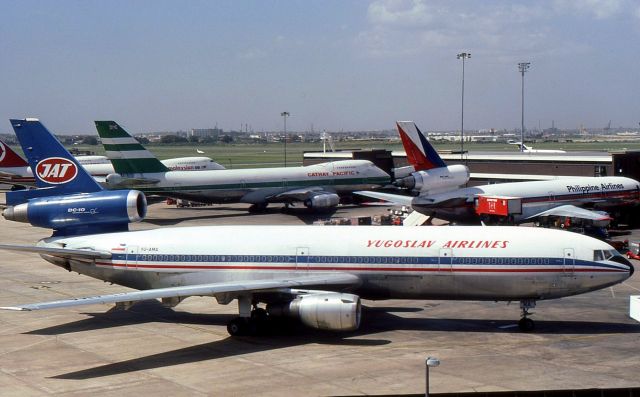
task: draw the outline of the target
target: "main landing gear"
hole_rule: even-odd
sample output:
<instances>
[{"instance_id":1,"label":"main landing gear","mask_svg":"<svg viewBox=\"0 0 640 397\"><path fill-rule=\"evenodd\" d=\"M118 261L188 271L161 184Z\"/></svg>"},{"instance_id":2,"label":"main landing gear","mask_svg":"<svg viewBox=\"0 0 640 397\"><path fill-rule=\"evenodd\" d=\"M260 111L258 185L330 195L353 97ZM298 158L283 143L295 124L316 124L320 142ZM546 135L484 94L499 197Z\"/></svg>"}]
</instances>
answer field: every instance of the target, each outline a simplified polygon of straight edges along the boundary
<instances>
[{"instance_id":1,"label":"main landing gear","mask_svg":"<svg viewBox=\"0 0 640 397\"><path fill-rule=\"evenodd\" d=\"M227 325L227 331L232 336L237 336L260 335L266 332L269 327L269 319L266 310L262 308L256 308L251 311L251 317L237 317L231 320Z\"/></svg>"},{"instance_id":2,"label":"main landing gear","mask_svg":"<svg viewBox=\"0 0 640 397\"><path fill-rule=\"evenodd\" d=\"M261 213L266 211L268 204L269 203L255 203L250 206L248 210L251 213Z\"/></svg>"},{"instance_id":3,"label":"main landing gear","mask_svg":"<svg viewBox=\"0 0 640 397\"><path fill-rule=\"evenodd\" d=\"M534 313L530 313L529 310L535 308L537 302L533 299L528 299L520 301L520 307L522 311L522 318L519 320L518 325L521 331L526 332L530 332L534 330L535 326L534 321L527 317Z\"/></svg>"},{"instance_id":4,"label":"main landing gear","mask_svg":"<svg viewBox=\"0 0 640 397\"><path fill-rule=\"evenodd\" d=\"M248 298L240 297L238 301L240 316L233 319L227 324L227 331L232 336L241 336L262 334L268 329L269 321L268 314L266 310L257 306L257 302L251 302Z\"/></svg>"}]
</instances>

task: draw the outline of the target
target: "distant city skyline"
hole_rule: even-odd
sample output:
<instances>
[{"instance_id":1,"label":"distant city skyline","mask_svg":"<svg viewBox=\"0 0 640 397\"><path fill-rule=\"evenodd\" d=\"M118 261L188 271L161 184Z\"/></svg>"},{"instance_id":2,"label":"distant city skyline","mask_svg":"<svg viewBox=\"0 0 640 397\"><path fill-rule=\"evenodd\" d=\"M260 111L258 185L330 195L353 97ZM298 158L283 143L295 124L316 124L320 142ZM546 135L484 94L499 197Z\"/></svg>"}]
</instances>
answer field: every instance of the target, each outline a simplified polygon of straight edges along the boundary
<instances>
[{"instance_id":1,"label":"distant city skyline","mask_svg":"<svg viewBox=\"0 0 640 397\"><path fill-rule=\"evenodd\" d=\"M3 22L0 26L0 77L3 89L0 100L0 132L10 133L9 117L39 117L55 134L93 133L93 120L114 119L134 134L156 131L219 127L224 130L239 130L243 124L256 132L282 130L282 112L289 112L287 130L365 131L393 129L395 120L414 120L426 131L454 131L460 128L461 61L455 55L464 51L472 54L465 67L465 130L520 128L520 84L519 61L532 63L525 77L525 126L530 130L550 127L553 119L558 129L603 128L611 121L611 128L624 127L637 130L640 119L639 72L640 4L631 0L550 0L537 2L488 0L480 4L472 1L381 0L371 1L191 1L187 3L166 1L29 1L3 2Z\"/></svg>"}]
</instances>

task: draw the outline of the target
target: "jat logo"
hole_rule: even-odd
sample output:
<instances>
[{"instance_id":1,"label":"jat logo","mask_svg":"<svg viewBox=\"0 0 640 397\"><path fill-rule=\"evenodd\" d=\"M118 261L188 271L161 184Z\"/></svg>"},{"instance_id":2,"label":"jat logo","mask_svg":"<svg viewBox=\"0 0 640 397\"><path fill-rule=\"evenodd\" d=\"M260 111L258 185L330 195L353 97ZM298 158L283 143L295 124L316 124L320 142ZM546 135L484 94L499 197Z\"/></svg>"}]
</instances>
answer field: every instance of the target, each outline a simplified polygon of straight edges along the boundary
<instances>
[{"instance_id":1,"label":"jat logo","mask_svg":"<svg viewBox=\"0 0 640 397\"><path fill-rule=\"evenodd\" d=\"M51 157L40 161L36 167L36 173L39 179L50 184L61 184L69 182L77 176L78 170L77 166L71 161L65 158Z\"/></svg>"},{"instance_id":2,"label":"jat logo","mask_svg":"<svg viewBox=\"0 0 640 397\"><path fill-rule=\"evenodd\" d=\"M4 159L6 154L6 149L3 143L1 141L0 143L0 161L1 163Z\"/></svg>"}]
</instances>

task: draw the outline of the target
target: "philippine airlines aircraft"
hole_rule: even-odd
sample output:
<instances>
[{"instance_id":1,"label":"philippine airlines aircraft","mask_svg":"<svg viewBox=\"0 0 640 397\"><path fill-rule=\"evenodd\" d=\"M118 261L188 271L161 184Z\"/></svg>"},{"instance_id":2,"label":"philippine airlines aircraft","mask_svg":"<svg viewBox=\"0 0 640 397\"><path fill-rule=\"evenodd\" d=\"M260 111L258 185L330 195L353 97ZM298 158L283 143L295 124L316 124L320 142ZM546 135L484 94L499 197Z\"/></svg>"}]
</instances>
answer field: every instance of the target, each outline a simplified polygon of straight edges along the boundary
<instances>
[{"instance_id":1,"label":"philippine airlines aircraft","mask_svg":"<svg viewBox=\"0 0 640 397\"><path fill-rule=\"evenodd\" d=\"M27 162L14 151L5 143L0 140L0 184L31 186L35 185L35 180L32 172ZM190 171L213 170L225 169L224 167L208 157L198 156L196 157L184 157L167 159L160 161L170 170ZM89 155L85 156L75 156L79 163L99 182L104 183L106 176L115 172L110 160L106 156L94 155Z\"/></svg>"},{"instance_id":2,"label":"philippine airlines aircraft","mask_svg":"<svg viewBox=\"0 0 640 397\"><path fill-rule=\"evenodd\" d=\"M111 160L117 173L107 176L107 184L111 187L134 187L146 193L207 203L239 202L252 204L251 210L262 210L270 203L287 203L301 202L309 208L318 209L334 208L339 202L339 194L346 193L365 188L369 189L390 183L389 175L369 161L363 160L339 161L301 167L222 170L213 172L186 173L179 171L170 171L163 165L133 137L113 121L96 121L96 126L107 154Z\"/></svg>"},{"instance_id":3,"label":"philippine airlines aircraft","mask_svg":"<svg viewBox=\"0 0 640 397\"><path fill-rule=\"evenodd\" d=\"M237 299L240 316L228 324L231 335L240 335L261 328L278 316L293 316L312 328L336 331L356 330L360 323L360 299L418 299L520 301L522 312L521 329L532 330L535 323L527 316L537 300L558 298L592 291L622 282L632 275L634 267L606 243L582 235L540 228L488 227L266 226L223 226L168 228L129 232L127 223L143 219L146 209L144 195L136 190L104 191L36 119L11 121L37 177L39 189L7 193L9 206L2 214L8 219L54 229L53 236L42 240L35 246L1 245L1 249L31 252L64 269L133 288L140 291L11 306L2 309L25 311L102 303L130 304L139 300L160 299L171 307L190 296L213 296L223 305Z\"/></svg>"},{"instance_id":4,"label":"philippine airlines aircraft","mask_svg":"<svg viewBox=\"0 0 640 397\"><path fill-rule=\"evenodd\" d=\"M563 177L554 180L504 183L462 188L457 187L463 179L441 167L444 163L416 125L410 121L398 121L397 126L407 153L407 157L417 171L406 177L398 179L394 184L408 188L417 193L416 197L376 192L355 192L358 194L404 205L410 205L418 212L441 219L463 222L480 222L474 208L475 200L482 195L521 198L522 212L513 216L513 222L520 223L544 215L573 216L598 220L606 217L601 213L587 210L578 206L604 210L609 210L626 206L637 206L640 202L640 183L634 179L623 177ZM439 178L440 184L433 183L434 178L431 171L436 171ZM428 169L423 164L433 164L440 167Z\"/></svg>"}]
</instances>

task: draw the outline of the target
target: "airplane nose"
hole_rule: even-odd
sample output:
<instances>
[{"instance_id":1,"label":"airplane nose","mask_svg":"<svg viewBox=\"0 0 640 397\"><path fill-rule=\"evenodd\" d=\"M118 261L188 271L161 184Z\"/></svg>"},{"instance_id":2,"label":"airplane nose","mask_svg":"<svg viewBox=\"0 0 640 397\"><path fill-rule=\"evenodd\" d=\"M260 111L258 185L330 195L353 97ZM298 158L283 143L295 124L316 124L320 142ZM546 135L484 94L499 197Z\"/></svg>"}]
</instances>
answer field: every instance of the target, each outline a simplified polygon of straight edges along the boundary
<instances>
[{"instance_id":1,"label":"airplane nose","mask_svg":"<svg viewBox=\"0 0 640 397\"><path fill-rule=\"evenodd\" d=\"M634 274L635 270L635 269L632 263L628 259L621 256L616 255L615 257L611 258L612 261L625 265L629 267L629 278Z\"/></svg>"}]
</instances>

